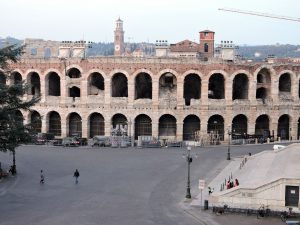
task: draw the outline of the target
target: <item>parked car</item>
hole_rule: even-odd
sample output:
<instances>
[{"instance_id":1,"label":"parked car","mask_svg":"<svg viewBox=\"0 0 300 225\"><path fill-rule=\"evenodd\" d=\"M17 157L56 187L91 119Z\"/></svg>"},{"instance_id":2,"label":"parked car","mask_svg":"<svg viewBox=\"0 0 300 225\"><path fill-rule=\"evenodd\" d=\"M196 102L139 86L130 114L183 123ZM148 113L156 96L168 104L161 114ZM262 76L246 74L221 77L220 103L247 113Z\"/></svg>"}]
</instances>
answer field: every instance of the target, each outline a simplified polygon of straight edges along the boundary
<instances>
[{"instance_id":1,"label":"parked car","mask_svg":"<svg viewBox=\"0 0 300 225\"><path fill-rule=\"evenodd\" d=\"M54 135L51 133L38 133L36 139L35 144L40 145L46 144L49 141L54 139Z\"/></svg>"},{"instance_id":2,"label":"parked car","mask_svg":"<svg viewBox=\"0 0 300 225\"><path fill-rule=\"evenodd\" d=\"M76 147L80 145L80 144L79 140L75 137L66 137L64 138L63 138L62 142L62 146L67 147L68 145L68 147L72 146Z\"/></svg>"},{"instance_id":3,"label":"parked car","mask_svg":"<svg viewBox=\"0 0 300 225\"><path fill-rule=\"evenodd\" d=\"M109 137L103 136L94 136L92 140L92 147L98 146L100 147L104 147L111 146L111 142Z\"/></svg>"},{"instance_id":4,"label":"parked car","mask_svg":"<svg viewBox=\"0 0 300 225\"><path fill-rule=\"evenodd\" d=\"M77 138L78 142L79 140L79 145L81 146L85 146L89 143L88 142L87 138Z\"/></svg>"},{"instance_id":5,"label":"parked car","mask_svg":"<svg viewBox=\"0 0 300 225\"><path fill-rule=\"evenodd\" d=\"M52 142L54 146L62 146L62 141L64 140L60 139L54 139Z\"/></svg>"}]
</instances>

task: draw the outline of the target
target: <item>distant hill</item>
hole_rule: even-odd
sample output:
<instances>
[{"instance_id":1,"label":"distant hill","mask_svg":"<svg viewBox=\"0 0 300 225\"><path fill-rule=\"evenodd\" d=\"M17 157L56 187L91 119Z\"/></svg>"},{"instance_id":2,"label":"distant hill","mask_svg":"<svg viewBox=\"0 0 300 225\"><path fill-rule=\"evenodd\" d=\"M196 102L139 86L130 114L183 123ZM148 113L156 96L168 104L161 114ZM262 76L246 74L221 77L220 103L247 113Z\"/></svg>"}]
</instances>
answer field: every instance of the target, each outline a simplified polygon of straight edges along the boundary
<instances>
[{"instance_id":1,"label":"distant hill","mask_svg":"<svg viewBox=\"0 0 300 225\"><path fill-rule=\"evenodd\" d=\"M271 55L274 55L275 57L284 58L288 57L295 58L300 58L300 45L262 45L260 46L240 46L237 50L237 54L245 58L255 59L255 58L259 60L261 59L265 59L267 57Z\"/></svg>"},{"instance_id":2,"label":"distant hill","mask_svg":"<svg viewBox=\"0 0 300 225\"><path fill-rule=\"evenodd\" d=\"M279 58L291 57L292 58L300 58L300 45L282 45L279 44L275 45L248 46L247 45L239 46L236 51L236 54L244 58L249 59L260 60L264 59L269 56L272 55ZM98 43L92 43L90 48L86 51L88 56L109 56L114 54L114 43L106 43L100 42ZM127 43L126 48L130 53L137 49L141 49L148 55L154 55L155 49L155 44L149 43ZM0 36L0 49L10 44L15 44L19 45L23 44L23 40L16 39L12 37L2 38Z\"/></svg>"}]
</instances>

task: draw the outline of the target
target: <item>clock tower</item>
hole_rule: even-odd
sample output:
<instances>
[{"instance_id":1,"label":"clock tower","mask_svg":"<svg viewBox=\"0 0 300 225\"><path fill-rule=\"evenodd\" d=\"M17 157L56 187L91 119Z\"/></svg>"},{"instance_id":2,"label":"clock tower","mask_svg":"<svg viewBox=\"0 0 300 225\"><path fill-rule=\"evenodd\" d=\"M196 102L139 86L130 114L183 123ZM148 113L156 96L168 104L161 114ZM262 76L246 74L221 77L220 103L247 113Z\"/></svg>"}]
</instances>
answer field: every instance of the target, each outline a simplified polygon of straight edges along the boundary
<instances>
[{"instance_id":1,"label":"clock tower","mask_svg":"<svg viewBox=\"0 0 300 225\"><path fill-rule=\"evenodd\" d=\"M123 55L124 51L124 35L123 26L123 22L119 17L118 20L116 22L116 28L114 32L114 54L115 56L119 56Z\"/></svg>"}]
</instances>

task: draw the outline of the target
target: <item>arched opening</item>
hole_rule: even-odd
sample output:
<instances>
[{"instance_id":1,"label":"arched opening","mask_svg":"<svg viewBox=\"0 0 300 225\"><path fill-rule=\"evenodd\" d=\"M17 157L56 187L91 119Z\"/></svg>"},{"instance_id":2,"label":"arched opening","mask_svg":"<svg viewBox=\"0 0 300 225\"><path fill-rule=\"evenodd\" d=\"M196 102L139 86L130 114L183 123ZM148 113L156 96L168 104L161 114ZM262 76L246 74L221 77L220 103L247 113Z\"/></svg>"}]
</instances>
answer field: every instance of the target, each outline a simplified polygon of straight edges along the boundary
<instances>
[{"instance_id":1,"label":"arched opening","mask_svg":"<svg viewBox=\"0 0 300 225\"><path fill-rule=\"evenodd\" d=\"M69 128L69 136L74 136L81 137L82 135L82 120L80 115L74 112L69 115L69 124L68 122Z\"/></svg>"},{"instance_id":2,"label":"arched opening","mask_svg":"<svg viewBox=\"0 0 300 225\"><path fill-rule=\"evenodd\" d=\"M70 88L69 89L69 97L74 97L72 98L79 97L80 97L80 88L79 88L75 86L74 86Z\"/></svg>"},{"instance_id":3,"label":"arched opening","mask_svg":"<svg viewBox=\"0 0 300 225\"><path fill-rule=\"evenodd\" d=\"M166 73L162 75L161 76L159 80L159 97L161 100L162 101L167 102L169 105L170 106L172 102L176 102L177 96L177 80L175 76L171 73Z\"/></svg>"},{"instance_id":4,"label":"arched opening","mask_svg":"<svg viewBox=\"0 0 300 225\"><path fill-rule=\"evenodd\" d=\"M139 139L138 138L138 136L152 136L152 121L150 117L144 114L140 114L142 115L138 115L135 119L135 140Z\"/></svg>"},{"instance_id":5,"label":"arched opening","mask_svg":"<svg viewBox=\"0 0 300 225\"><path fill-rule=\"evenodd\" d=\"M89 95L100 95L104 90L104 80L103 76L99 73L97 72L95 72L91 74L89 78L89 84L88 91Z\"/></svg>"},{"instance_id":6,"label":"arched opening","mask_svg":"<svg viewBox=\"0 0 300 225\"><path fill-rule=\"evenodd\" d=\"M11 76L11 79L12 83L16 85L17 84L21 84L22 82L22 75L18 72L13 72Z\"/></svg>"},{"instance_id":7,"label":"arched opening","mask_svg":"<svg viewBox=\"0 0 300 225\"><path fill-rule=\"evenodd\" d=\"M49 128L48 132L54 134L56 136L61 136L61 118L59 114L57 112L53 111L49 113Z\"/></svg>"},{"instance_id":8,"label":"arched opening","mask_svg":"<svg viewBox=\"0 0 300 225\"><path fill-rule=\"evenodd\" d=\"M99 113L94 113L92 114L91 114L89 123L90 127L90 136L91 138L97 135L102 136L104 136L104 117Z\"/></svg>"},{"instance_id":9,"label":"arched opening","mask_svg":"<svg viewBox=\"0 0 300 225\"><path fill-rule=\"evenodd\" d=\"M235 116L232 121L232 139L233 137L233 140L235 135L239 136L243 135L243 138L247 133L247 117L245 115L241 114Z\"/></svg>"},{"instance_id":10,"label":"arched opening","mask_svg":"<svg viewBox=\"0 0 300 225\"><path fill-rule=\"evenodd\" d=\"M29 91L29 93L27 94L31 95L40 96L41 85L40 84L40 78L38 74L39 73L33 72L31 72L28 76L28 82L30 86Z\"/></svg>"},{"instance_id":11,"label":"arched opening","mask_svg":"<svg viewBox=\"0 0 300 225\"><path fill-rule=\"evenodd\" d=\"M214 115L209 118L207 127L207 131L210 136L210 140L214 143L218 143L219 141L223 141L224 139L224 120L222 116L220 115Z\"/></svg>"},{"instance_id":12,"label":"arched opening","mask_svg":"<svg viewBox=\"0 0 300 225\"><path fill-rule=\"evenodd\" d=\"M150 75L146 73L141 73L137 75L135 79L135 99L152 99L152 79Z\"/></svg>"},{"instance_id":13,"label":"arched opening","mask_svg":"<svg viewBox=\"0 0 300 225\"><path fill-rule=\"evenodd\" d=\"M67 76L69 76L71 78L80 78L81 77L81 73L79 69L75 68L70 68L67 72Z\"/></svg>"},{"instance_id":14,"label":"arched opening","mask_svg":"<svg viewBox=\"0 0 300 225\"><path fill-rule=\"evenodd\" d=\"M209 82L208 98L213 99L223 99L225 98L225 94L224 79L223 75L219 73L215 73L217 74L214 74L210 77Z\"/></svg>"},{"instance_id":15,"label":"arched opening","mask_svg":"<svg viewBox=\"0 0 300 225\"><path fill-rule=\"evenodd\" d=\"M289 115L286 114L281 116L280 117L278 120L278 125L277 136L281 138L281 140L289 140Z\"/></svg>"},{"instance_id":16,"label":"arched opening","mask_svg":"<svg viewBox=\"0 0 300 225\"><path fill-rule=\"evenodd\" d=\"M6 78L5 74L1 71L0 72L0 84L5 85L6 83Z\"/></svg>"},{"instance_id":17,"label":"arched opening","mask_svg":"<svg viewBox=\"0 0 300 225\"><path fill-rule=\"evenodd\" d=\"M259 88L256 90L256 99L266 99L267 97L267 89L263 87Z\"/></svg>"},{"instance_id":18,"label":"arched opening","mask_svg":"<svg viewBox=\"0 0 300 225\"><path fill-rule=\"evenodd\" d=\"M14 110L14 118L15 122L17 125L18 126L23 126L24 122L24 118L23 115L20 110L16 110L15 112Z\"/></svg>"},{"instance_id":19,"label":"arched opening","mask_svg":"<svg viewBox=\"0 0 300 225\"><path fill-rule=\"evenodd\" d=\"M204 45L204 51L205 53L209 52L209 46L206 42Z\"/></svg>"},{"instance_id":20,"label":"arched opening","mask_svg":"<svg viewBox=\"0 0 300 225\"><path fill-rule=\"evenodd\" d=\"M184 96L186 106L191 104L191 99L200 99L201 97L201 78L196 74L190 74L186 76L184 80Z\"/></svg>"},{"instance_id":21,"label":"arched opening","mask_svg":"<svg viewBox=\"0 0 300 225\"><path fill-rule=\"evenodd\" d=\"M51 96L60 96L60 79L59 75L55 72L51 72L49 75L48 80L48 95Z\"/></svg>"},{"instance_id":22,"label":"arched opening","mask_svg":"<svg viewBox=\"0 0 300 225\"><path fill-rule=\"evenodd\" d=\"M125 116L122 114L115 114L112 118L112 124L114 128L118 125L123 125L123 126L128 124L126 116Z\"/></svg>"},{"instance_id":23,"label":"arched opening","mask_svg":"<svg viewBox=\"0 0 300 225\"><path fill-rule=\"evenodd\" d=\"M36 111L33 111L31 114L30 119L33 132L37 133L41 133L42 123L40 114Z\"/></svg>"},{"instance_id":24,"label":"arched opening","mask_svg":"<svg viewBox=\"0 0 300 225\"><path fill-rule=\"evenodd\" d=\"M159 136L161 137L176 138L176 118L174 116L167 114L163 115L162 115L159 120Z\"/></svg>"},{"instance_id":25,"label":"arched opening","mask_svg":"<svg viewBox=\"0 0 300 225\"><path fill-rule=\"evenodd\" d=\"M264 68L260 70L257 75L257 80L256 97L258 99L263 99L263 100L269 97L271 90L271 75L269 70L265 68Z\"/></svg>"},{"instance_id":26,"label":"arched opening","mask_svg":"<svg viewBox=\"0 0 300 225\"><path fill-rule=\"evenodd\" d=\"M266 115L261 115L256 119L255 128L255 135L261 135L265 138L269 137L270 136L269 123L269 117Z\"/></svg>"},{"instance_id":27,"label":"arched opening","mask_svg":"<svg viewBox=\"0 0 300 225\"><path fill-rule=\"evenodd\" d=\"M291 79L290 74L286 73L285 73L281 75L279 81L279 94L290 93L291 91Z\"/></svg>"},{"instance_id":28,"label":"arched opening","mask_svg":"<svg viewBox=\"0 0 300 225\"><path fill-rule=\"evenodd\" d=\"M112 78L112 97L128 97L128 82L127 78L124 74L120 73L116 73Z\"/></svg>"},{"instance_id":29,"label":"arched opening","mask_svg":"<svg viewBox=\"0 0 300 225\"><path fill-rule=\"evenodd\" d=\"M183 140L195 140L195 132L200 130L200 119L195 115L189 115L184 119L183 124Z\"/></svg>"},{"instance_id":30,"label":"arched opening","mask_svg":"<svg viewBox=\"0 0 300 225\"><path fill-rule=\"evenodd\" d=\"M234 79L233 82L233 87L232 100L239 99L248 99L248 78L246 74L237 74Z\"/></svg>"}]
</instances>

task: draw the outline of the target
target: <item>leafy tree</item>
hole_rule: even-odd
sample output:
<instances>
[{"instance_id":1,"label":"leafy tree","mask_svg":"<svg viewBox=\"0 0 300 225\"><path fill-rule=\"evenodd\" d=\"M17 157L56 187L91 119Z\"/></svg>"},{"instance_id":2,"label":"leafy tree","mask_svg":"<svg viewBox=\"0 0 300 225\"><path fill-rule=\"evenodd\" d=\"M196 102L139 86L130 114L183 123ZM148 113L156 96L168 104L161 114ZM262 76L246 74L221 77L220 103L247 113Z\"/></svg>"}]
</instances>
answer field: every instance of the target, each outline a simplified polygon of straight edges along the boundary
<instances>
[{"instance_id":1,"label":"leafy tree","mask_svg":"<svg viewBox=\"0 0 300 225\"><path fill-rule=\"evenodd\" d=\"M13 164L10 171L14 174L16 173L15 154L15 149L21 144L27 143L31 141L32 137L32 128L30 124L23 124L23 117L20 110L25 111L30 110L30 107L34 105L39 99L36 96L29 100L23 100L22 97L28 87L25 83L7 84L6 79L7 81L10 77L11 72L9 67L11 63L17 63L22 53L23 47L17 47L16 45L12 45L0 49L0 67L1 71L0 76L0 151L8 151L12 152L13 156Z\"/></svg>"}]
</instances>

